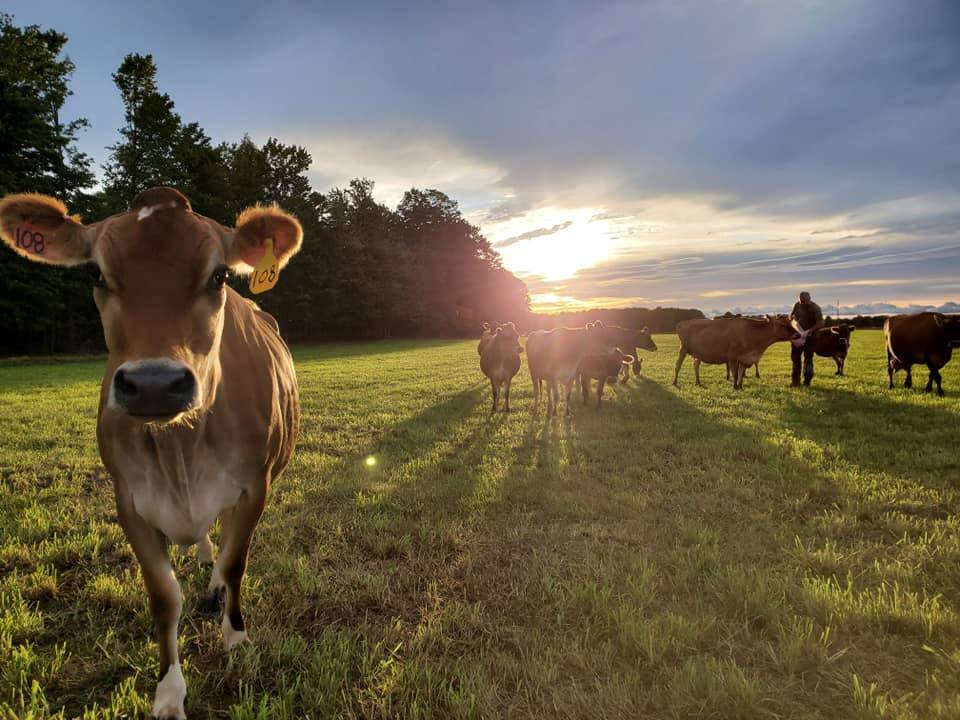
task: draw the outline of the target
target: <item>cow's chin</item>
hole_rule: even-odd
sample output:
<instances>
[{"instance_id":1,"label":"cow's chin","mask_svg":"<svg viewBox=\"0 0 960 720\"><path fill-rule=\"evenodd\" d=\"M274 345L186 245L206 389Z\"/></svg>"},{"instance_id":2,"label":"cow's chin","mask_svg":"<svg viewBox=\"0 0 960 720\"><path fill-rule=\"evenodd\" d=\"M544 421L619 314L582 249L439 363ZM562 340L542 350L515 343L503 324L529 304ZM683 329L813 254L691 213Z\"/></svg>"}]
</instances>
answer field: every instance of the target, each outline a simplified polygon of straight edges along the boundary
<instances>
[{"instance_id":1,"label":"cow's chin","mask_svg":"<svg viewBox=\"0 0 960 720\"><path fill-rule=\"evenodd\" d=\"M170 431L180 428L194 428L203 412L202 408L195 404L187 408L171 414L159 415L133 414L120 407L110 407L106 409L112 417L113 423L133 430L154 433Z\"/></svg>"}]
</instances>

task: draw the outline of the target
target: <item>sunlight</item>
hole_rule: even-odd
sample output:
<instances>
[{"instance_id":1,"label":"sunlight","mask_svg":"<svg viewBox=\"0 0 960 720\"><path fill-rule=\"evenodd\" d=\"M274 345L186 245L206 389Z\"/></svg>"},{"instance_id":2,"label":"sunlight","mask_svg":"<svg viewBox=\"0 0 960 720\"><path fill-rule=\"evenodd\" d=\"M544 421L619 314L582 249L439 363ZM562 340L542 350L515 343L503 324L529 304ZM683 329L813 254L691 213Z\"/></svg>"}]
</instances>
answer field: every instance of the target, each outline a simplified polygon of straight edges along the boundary
<instances>
[{"instance_id":1,"label":"sunlight","mask_svg":"<svg viewBox=\"0 0 960 720\"><path fill-rule=\"evenodd\" d=\"M549 281L563 280L575 276L578 271L597 265L610 257L614 245L609 221L594 218L598 212L593 209L579 209L572 211L546 210L531 215L498 230L499 239L494 243L502 257L505 267L518 275L536 276Z\"/></svg>"}]
</instances>

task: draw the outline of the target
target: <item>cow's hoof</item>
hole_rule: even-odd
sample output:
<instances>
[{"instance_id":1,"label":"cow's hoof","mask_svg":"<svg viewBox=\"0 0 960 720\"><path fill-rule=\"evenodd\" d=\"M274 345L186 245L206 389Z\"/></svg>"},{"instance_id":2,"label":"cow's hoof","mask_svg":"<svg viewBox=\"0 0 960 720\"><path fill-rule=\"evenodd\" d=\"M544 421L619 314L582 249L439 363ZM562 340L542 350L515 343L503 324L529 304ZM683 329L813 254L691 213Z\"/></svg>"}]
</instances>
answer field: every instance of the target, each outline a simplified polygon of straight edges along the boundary
<instances>
[{"instance_id":1,"label":"cow's hoof","mask_svg":"<svg viewBox=\"0 0 960 720\"><path fill-rule=\"evenodd\" d=\"M222 608L224 603L225 591L225 585L212 590L205 596L201 599L198 605L200 612L207 614L217 614Z\"/></svg>"},{"instance_id":2,"label":"cow's hoof","mask_svg":"<svg viewBox=\"0 0 960 720\"><path fill-rule=\"evenodd\" d=\"M229 617L225 614L222 621L221 628L222 626L223 646L224 650L228 652L238 645L250 642L247 632L245 630L235 630L230 622Z\"/></svg>"},{"instance_id":3,"label":"cow's hoof","mask_svg":"<svg viewBox=\"0 0 960 720\"><path fill-rule=\"evenodd\" d=\"M183 705L186 694L186 687L184 678L179 663L169 667L163 679L158 683L152 711L152 717L162 720L185 720L186 716L184 710Z\"/></svg>"},{"instance_id":4,"label":"cow's hoof","mask_svg":"<svg viewBox=\"0 0 960 720\"><path fill-rule=\"evenodd\" d=\"M939 389L937 390L937 394L940 398L941 397L945 396L945 392L941 389Z\"/></svg>"},{"instance_id":5,"label":"cow's hoof","mask_svg":"<svg viewBox=\"0 0 960 720\"><path fill-rule=\"evenodd\" d=\"M186 720L186 715L177 708L172 706L171 707L167 707L154 712L151 717L155 718L157 720Z\"/></svg>"}]
</instances>

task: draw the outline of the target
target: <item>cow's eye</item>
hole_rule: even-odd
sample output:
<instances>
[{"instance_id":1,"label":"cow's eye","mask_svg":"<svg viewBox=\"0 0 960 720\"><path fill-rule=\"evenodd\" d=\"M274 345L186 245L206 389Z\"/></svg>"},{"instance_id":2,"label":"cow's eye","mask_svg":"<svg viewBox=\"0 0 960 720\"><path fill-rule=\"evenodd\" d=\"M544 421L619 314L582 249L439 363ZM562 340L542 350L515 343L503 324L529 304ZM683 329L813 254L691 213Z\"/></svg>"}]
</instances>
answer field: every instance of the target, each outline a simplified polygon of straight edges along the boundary
<instances>
[{"instance_id":1,"label":"cow's eye","mask_svg":"<svg viewBox=\"0 0 960 720\"><path fill-rule=\"evenodd\" d=\"M228 276L228 269L226 265L221 265L216 267L211 276L207 287L211 290L218 290L222 289Z\"/></svg>"}]
</instances>

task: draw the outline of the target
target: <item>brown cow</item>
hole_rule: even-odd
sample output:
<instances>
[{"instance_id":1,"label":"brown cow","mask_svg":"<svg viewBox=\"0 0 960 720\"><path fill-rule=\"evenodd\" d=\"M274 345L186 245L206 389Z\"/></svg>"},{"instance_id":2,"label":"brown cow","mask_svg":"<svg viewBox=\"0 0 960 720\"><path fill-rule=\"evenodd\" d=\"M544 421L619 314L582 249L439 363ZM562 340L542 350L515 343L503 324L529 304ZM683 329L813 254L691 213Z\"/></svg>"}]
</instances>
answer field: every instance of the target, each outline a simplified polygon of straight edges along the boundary
<instances>
[{"instance_id":1,"label":"brown cow","mask_svg":"<svg viewBox=\"0 0 960 720\"><path fill-rule=\"evenodd\" d=\"M521 363L520 354L524 351L519 342L519 334L511 321L503 325L498 326L484 345L480 358L480 367L484 374L490 379L493 399L492 411L496 413L498 402L499 392L501 385L504 390L505 411L510 412L509 399L512 380L519 370Z\"/></svg>"},{"instance_id":2,"label":"brown cow","mask_svg":"<svg viewBox=\"0 0 960 720\"><path fill-rule=\"evenodd\" d=\"M815 354L822 357L832 357L837 365L836 375L840 376L844 374L845 360L847 356L851 342L851 335L856 329L854 325L848 324L822 328L817 331L813 338Z\"/></svg>"},{"instance_id":3,"label":"brown cow","mask_svg":"<svg viewBox=\"0 0 960 720\"><path fill-rule=\"evenodd\" d=\"M638 350L657 351L657 346L653 340L647 326L639 330L607 325L606 329L610 338L622 352L635 358L632 363L635 376L640 376L642 365ZM626 383L629 377L630 365L621 365L623 375L620 382Z\"/></svg>"},{"instance_id":4,"label":"brown cow","mask_svg":"<svg viewBox=\"0 0 960 720\"><path fill-rule=\"evenodd\" d=\"M584 405L588 402L591 380L597 380L597 406L600 407L604 388L607 382L615 383L622 368L628 369L635 361L634 357L623 353L620 349L614 349L611 353L604 355L589 355L582 360L578 371Z\"/></svg>"},{"instance_id":5,"label":"brown cow","mask_svg":"<svg viewBox=\"0 0 960 720\"><path fill-rule=\"evenodd\" d=\"M87 226L70 217L61 201L41 195L13 195L0 202L0 234L6 243L30 260L60 265L96 262L100 274L94 293L109 354L101 389L97 429L99 453L114 482L118 518L139 562L156 627L160 677L152 712L158 718L184 718L186 687L178 657L177 636L183 597L168 556L167 543L199 544L201 561L212 561L213 549L207 532L220 516L221 542L209 586L210 600L225 607L221 625L225 650L248 639L239 599L252 534L264 507L266 493L292 457L299 424L298 389L292 359L274 320L225 284L229 268L247 273L263 259L271 239L277 261L273 274L300 248L302 232L297 220L276 208L251 208L240 214L234 229L192 212L188 199L169 187L141 192L130 210Z\"/></svg>"},{"instance_id":6,"label":"brown cow","mask_svg":"<svg viewBox=\"0 0 960 720\"><path fill-rule=\"evenodd\" d=\"M939 371L951 358L953 348L960 347L960 316L948 316L938 313L924 312L919 314L888 317L884 325L887 352L889 387L893 388L893 378L896 370L905 369L907 374L904 387L912 388L912 364L926 364L929 370L929 378L924 392L931 392L933 383L937 382L937 394L943 396L942 379Z\"/></svg>"},{"instance_id":7,"label":"brown cow","mask_svg":"<svg viewBox=\"0 0 960 720\"><path fill-rule=\"evenodd\" d=\"M687 354L693 355L696 384L700 386L699 363L717 364L726 363L732 376L734 389L741 389L746 368L757 363L768 346L776 342L789 340L797 334L785 316L760 320L748 318L726 318L721 321L702 319L683 321L676 326L681 345L675 369L674 386L678 386L678 377L680 369Z\"/></svg>"},{"instance_id":8,"label":"brown cow","mask_svg":"<svg viewBox=\"0 0 960 720\"><path fill-rule=\"evenodd\" d=\"M529 334L526 348L534 395L534 412L538 409L542 382L547 382L548 398L548 416L555 414L558 401L556 383L564 385L565 414L570 416L570 397L580 363L589 354L607 354L616 347L612 340L607 336L602 322L598 321L581 328L563 328L535 331Z\"/></svg>"}]
</instances>

